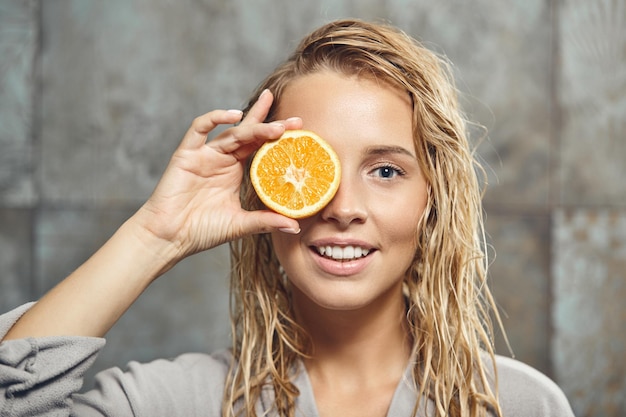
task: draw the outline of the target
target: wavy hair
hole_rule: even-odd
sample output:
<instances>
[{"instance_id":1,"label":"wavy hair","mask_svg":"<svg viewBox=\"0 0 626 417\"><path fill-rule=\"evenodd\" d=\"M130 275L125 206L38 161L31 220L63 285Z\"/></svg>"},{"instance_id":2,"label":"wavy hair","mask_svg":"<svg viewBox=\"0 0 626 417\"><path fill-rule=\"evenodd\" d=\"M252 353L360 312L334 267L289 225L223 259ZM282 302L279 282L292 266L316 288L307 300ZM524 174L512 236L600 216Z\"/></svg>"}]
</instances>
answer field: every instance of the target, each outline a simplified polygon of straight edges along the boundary
<instances>
[{"instance_id":1,"label":"wavy hair","mask_svg":"<svg viewBox=\"0 0 626 417\"><path fill-rule=\"evenodd\" d=\"M397 28L388 25L354 20L340 20L324 25L304 38L291 56L261 83L249 102L247 110L266 87L274 93L275 100L267 119L272 120L281 101L282 93L293 79L328 69L346 75L371 78L407 92L412 99L414 144L420 165L428 186L428 203L416 234L417 249L404 285L414 361L413 376L418 394L414 414L431 399L436 416L484 416L490 413L501 415L497 397L497 380L491 314L501 323L487 284L487 256L482 217L481 190L478 173L484 173L475 159L467 138L468 125L459 107L457 92L449 63ZM224 416L255 415L255 406L266 386L273 390L273 406L280 416L293 416L295 399L299 393L290 380L298 361L309 353L307 335L295 321L287 285L281 277L280 267L268 233L246 237L231 243L232 262L231 301L234 363L229 372L223 403ZM242 205L249 211L263 207L251 186L246 172L241 189Z\"/></svg>"}]
</instances>

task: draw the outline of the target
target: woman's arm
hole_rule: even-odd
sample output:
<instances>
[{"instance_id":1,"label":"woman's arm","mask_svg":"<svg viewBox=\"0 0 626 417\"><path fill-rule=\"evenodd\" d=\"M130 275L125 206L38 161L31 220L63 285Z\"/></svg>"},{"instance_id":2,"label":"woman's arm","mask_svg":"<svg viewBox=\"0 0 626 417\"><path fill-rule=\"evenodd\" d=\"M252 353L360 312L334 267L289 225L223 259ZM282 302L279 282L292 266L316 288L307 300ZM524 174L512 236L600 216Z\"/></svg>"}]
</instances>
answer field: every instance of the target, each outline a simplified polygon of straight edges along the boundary
<instances>
[{"instance_id":1,"label":"woman's arm","mask_svg":"<svg viewBox=\"0 0 626 417\"><path fill-rule=\"evenodd\" d=\"M239 192L245 159L263 142L279 137L285 129L301 128L301 119L294 119L268 124L263 122L274 98L267 92L262 95L246 117L238 126L227 129L210 142L206 142L207 135L218 125L238 123L242 112L219 110L213 111L195 119L172 158L152 196L91 258L37 302L7 333L4 340L31 337L67 335L78 336L103 336L140 295L151 282L187 256L208 249L250 233L260 233L278 229L296 232L299 224L294 220L266 210L250 212L242 209L239 200Z\"/></svg>"},{"instance_id":2,"label":"woman's arm","mask_svg":"<svg viewBox=\"0 0 626 417\"><path fill-rule=\"evenodd\" d=\"M169 260L173 259L173 248L165 242L150 236L144 232L135 219L131 218L89 259L74 272L50 291L29 310L7 333L4 340L32 337L73 335L102 337L139 296L152 281L166 270Z\"/></svg>"}]
</instances>

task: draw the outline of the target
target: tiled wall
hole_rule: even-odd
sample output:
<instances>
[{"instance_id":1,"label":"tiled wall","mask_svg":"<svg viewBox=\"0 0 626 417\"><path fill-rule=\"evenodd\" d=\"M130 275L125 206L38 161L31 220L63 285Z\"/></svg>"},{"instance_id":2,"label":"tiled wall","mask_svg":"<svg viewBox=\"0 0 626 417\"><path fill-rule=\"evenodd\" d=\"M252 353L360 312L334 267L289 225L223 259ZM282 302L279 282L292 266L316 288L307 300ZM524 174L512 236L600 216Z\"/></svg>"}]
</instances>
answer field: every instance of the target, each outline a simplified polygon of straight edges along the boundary
<instances>
[{"instance_id":1,"label":"tiled wall","mask_svg":"<svg viewBox=\"0 0 626 417\"><path fill-rule=\"evenodd\" d=\"M488 233L494 248L491 283L506 317L505 323L515 356L549 374L565 390L578 416L626 416L626 79L626 0L403 0L327 0L322 2L185 0L0 1L0 312L38 297L82 262L148 197L172 151L193 117L211 109L240 107L251 90L305 32L330 19L341 17L386 18L447 56L454 62L466 112L490 131L478 151L488 167L489 188L485 198ZM195 350L213 350L228 345L228 254L225 246L186 260L154 284L109 334L108 344L95 369ZM508 353L501 338L497 341L502 353Z\"/></svg>"}]
</instances>

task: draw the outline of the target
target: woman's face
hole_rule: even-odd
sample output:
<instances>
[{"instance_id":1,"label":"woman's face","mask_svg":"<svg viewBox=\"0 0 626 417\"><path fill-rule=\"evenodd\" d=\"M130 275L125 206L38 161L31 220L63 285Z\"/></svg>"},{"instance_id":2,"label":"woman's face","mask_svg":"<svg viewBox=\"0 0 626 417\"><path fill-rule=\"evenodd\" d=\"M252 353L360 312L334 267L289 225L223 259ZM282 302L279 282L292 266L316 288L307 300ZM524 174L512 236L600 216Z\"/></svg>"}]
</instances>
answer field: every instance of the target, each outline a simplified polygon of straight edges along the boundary
<instances>
[{"instance_id":1,"label":"woman's face","mask_svg":"<svg viewBox=\"0 0 626 417\"><path fill-rule=\"evenodd\" d=\"M329 70L297 78L285 89L278 108L277 120L297 115L303 119L303 128L315 132L328 141L336 151L342 164L341 184L333 200L318 214L300 221L301 234L293 235L277 232L272 235L275 251L293 286L295 308L318 307L333 310L355 310L387 301L402 302L401 290L403 279L415 253L417 228L427 201L427 186L418 164L412 134L412 110L408 94L366 78L348 77Z\"/></svg>"}]
</instances>

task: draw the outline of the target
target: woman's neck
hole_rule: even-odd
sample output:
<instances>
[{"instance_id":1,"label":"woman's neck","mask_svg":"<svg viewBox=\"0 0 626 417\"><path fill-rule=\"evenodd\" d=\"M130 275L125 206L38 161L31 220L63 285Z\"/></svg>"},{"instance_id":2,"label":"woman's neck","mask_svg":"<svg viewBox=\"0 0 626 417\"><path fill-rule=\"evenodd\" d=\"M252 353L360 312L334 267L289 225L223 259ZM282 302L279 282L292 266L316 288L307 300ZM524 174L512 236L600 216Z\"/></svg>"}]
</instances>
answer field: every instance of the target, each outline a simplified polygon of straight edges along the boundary
<instances>
[{"instance_id":1,"label":"woman's neck","mask_svg":"<svg viewBox=\"0 0 626 417\"><path fill-rule=\"evenodd\" d=\"M299 322L310 335L312 346L311 357L303 361L312 386L318 412L321 417L341 415L346 417L387 416L393 396L406 368L411 350L404 299L400 288L393 295L384 297L357 311L341 311L324 309L305 299L299 299L302 294L295 295L294 303L297 307L296 316Z\"/></svg>"},{"instance_id":2,"label":"woman's neck","mask_svg":"<svg viewBox=\"0 0 626 417\"><path fill-rule=\"evenodd\" d=\"M384 297L365 307L358 310L346 311L329 310L306 302L297 302L297 319L311 337L312 347L311 358L304 361L309 374L322 379L336 381L340 376L342 381L353 380L362 384L368 381L391 379L396 380L401 377L406 367L411 351L411 342L407 325L405 301L399 288L394 296Z\"/></svg>"}]
</instances>

